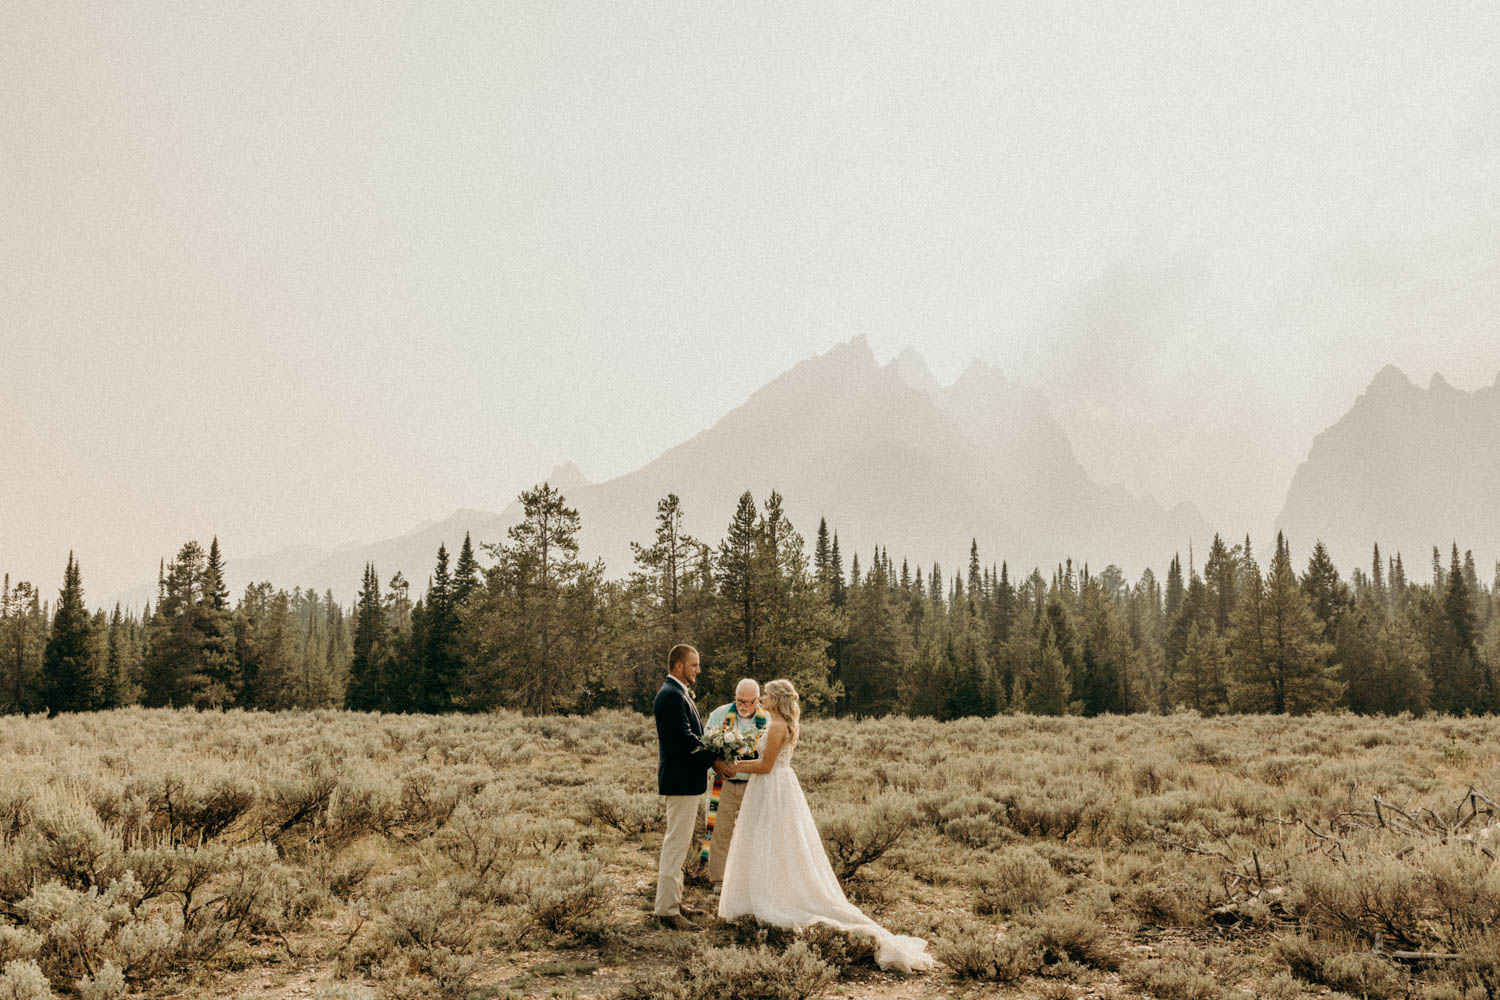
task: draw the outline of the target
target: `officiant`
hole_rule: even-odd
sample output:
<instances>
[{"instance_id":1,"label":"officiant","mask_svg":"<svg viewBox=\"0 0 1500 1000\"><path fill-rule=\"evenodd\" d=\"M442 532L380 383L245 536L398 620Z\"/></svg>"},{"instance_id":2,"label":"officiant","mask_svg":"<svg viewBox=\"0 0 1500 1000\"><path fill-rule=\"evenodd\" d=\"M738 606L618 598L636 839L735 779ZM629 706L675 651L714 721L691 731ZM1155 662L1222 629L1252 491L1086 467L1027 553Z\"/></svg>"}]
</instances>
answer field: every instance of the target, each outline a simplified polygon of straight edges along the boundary
<instances>
[{"instance_id":1,"label":"officiant","mask_svg":"<svg viewBox=\"0 0 1500 1000\"><path fill-rule=\"evenodd\" d=\"M740 772L726 778L716 775L711 787L706 822L706 833L700 853L699 870L706 864L708 877L717 890L724 879L725 865L737 815L744 796L749 775ZM768 722L768 715L760 706L760 687L755 680L747 678L739 681L735 689L734 701L720 706L710 714L705 724L705 733L736 726L752 746L756 745ZM745 759L758 759L758 751L746 755Z\"/></svg>"}]
</instances>

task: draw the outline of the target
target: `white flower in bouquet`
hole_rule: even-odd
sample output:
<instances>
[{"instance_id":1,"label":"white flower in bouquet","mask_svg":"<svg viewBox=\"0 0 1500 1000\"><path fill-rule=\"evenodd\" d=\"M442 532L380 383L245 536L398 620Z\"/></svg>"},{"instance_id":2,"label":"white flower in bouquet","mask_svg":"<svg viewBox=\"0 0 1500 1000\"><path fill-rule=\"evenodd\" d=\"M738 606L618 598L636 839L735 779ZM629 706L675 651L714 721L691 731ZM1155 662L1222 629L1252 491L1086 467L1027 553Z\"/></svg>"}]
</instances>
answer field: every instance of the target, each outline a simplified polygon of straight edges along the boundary
<instances>
[{"instance_id":1,"label":"white flower in bouquet","mask_svg":"<svg viewBox=\"0 0 1500 1000\"><path fill-rule=\"evenodd\" d=\"M753 751L753 739L740 732L738 727L720 728L705 734L700 741L701 745L710 750L718 760L731 761L739 759L748 751Z\"/></svg>"}]
</instances>

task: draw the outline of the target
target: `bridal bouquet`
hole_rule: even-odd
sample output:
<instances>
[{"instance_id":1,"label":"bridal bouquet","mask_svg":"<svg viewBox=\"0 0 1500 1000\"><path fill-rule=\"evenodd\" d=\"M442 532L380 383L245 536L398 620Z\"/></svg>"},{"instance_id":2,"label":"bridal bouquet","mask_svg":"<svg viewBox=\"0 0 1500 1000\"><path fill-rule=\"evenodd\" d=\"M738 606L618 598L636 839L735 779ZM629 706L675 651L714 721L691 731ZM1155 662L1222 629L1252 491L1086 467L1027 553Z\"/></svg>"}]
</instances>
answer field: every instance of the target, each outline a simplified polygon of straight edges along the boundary
<instances>
[{"instance_id":1,"label":"bridal bouquet","mask_svg":"<svg viewBox=\"0 0 1500 1000\"><path fill-rule=\"evenodd\" d=\"M701 745L712 752L717 760L732 761L742 759L755 753L755 740L753 735L748 736L742 733L736 725L728 728L718 728L703 735L700 739Z\"/></svg>"}]
</instances>

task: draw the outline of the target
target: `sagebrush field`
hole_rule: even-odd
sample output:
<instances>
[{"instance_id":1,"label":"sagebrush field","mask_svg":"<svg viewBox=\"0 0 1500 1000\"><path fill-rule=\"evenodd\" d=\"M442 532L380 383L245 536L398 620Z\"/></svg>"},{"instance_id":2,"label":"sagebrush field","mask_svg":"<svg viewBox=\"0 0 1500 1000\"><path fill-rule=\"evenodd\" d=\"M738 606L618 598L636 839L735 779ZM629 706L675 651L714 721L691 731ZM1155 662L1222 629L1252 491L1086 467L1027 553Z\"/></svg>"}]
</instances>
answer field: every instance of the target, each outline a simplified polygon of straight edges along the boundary
<instances>
[{"instance_id":1,"label":"sagebrush field","mask_svg":"<svg viewBox=\"0 0 1500 1000\"><path fill-rule=\"evenodd\" d=\"M651 720L626 712L577 717L207 713L131 710L0 723L0 965L0 998L119 996L773 998L840 996L1160 997L1164 1000L1318 997L1500 998L1500 809L1500 720L1169 716L992 720L806 720L796 767L849 896L890 929L929 937L940 969L919 978L878 972L858 938L712 921L696 933L662 931L649 920L661 823ZM688 901L712 911L711 889L690 884Z\"/></svg>"}]
</instances>

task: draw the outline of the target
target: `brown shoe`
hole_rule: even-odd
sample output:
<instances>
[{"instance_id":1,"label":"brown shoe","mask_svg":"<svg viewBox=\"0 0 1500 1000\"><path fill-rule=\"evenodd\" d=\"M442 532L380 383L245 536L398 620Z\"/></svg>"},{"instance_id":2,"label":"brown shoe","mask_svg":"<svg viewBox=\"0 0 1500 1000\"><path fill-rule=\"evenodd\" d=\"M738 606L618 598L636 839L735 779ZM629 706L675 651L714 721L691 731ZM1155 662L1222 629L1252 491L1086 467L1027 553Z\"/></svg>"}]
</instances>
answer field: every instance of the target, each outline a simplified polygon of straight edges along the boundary
<instances>
[{"instance_id":1,"label":"brown shoe","mask_svg":"<svg viewBox=\"0 0 1500 1000\"><path fill-rule=\"evenodd\" d=\"M670 914L668 915L656 915L655 919L663 928L681 931L696 931L698 926L680 914Z\"/></svg>"},{"instance_id":2,"label":"brown shoe","mask_svg":"<svg viewBox=\"0 0 1500 1000\"><path fill-rule=\"evenodd\" d=\"M682 916L691 918L696 917L700 917L704 914L700 908L690 906L685 903L679 904L679 911Z\"/></svg>"}]
</instances>

